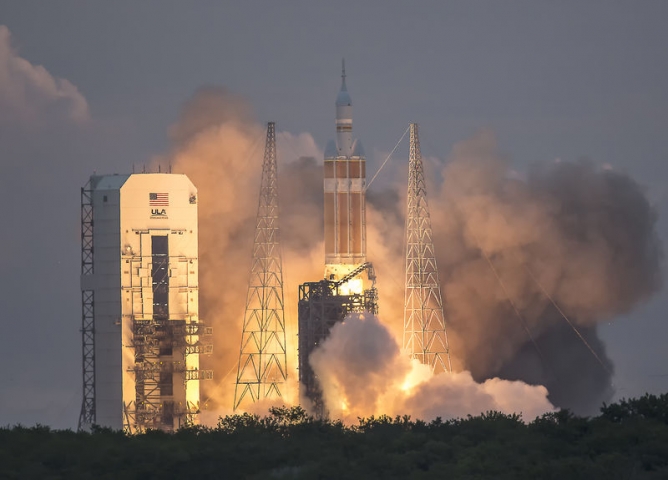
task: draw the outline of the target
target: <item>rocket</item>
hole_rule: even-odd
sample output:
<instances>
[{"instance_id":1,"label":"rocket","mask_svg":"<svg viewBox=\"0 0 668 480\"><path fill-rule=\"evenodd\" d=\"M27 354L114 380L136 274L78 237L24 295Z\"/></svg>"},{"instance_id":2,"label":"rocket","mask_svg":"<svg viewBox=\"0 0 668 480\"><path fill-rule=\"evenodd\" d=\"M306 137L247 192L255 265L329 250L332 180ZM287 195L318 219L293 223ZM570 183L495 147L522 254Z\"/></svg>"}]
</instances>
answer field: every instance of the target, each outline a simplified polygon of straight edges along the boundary
<instances>
[{"instance_id":1,"label":"rocket","mask_svg":"<svg viewBox=\"0 0 668 480\"><path fill-rule=\"evenodd\" d=\"M361 142L353 138L352 103L346 84L345 62L342 62L342 85L336 100L336 140L328 142L324 156L324 222L325 244L325 278L329 280L338 280L358 266L366 261L365 196L366 181L365 158Z\"/></svg>"}]
</instances>

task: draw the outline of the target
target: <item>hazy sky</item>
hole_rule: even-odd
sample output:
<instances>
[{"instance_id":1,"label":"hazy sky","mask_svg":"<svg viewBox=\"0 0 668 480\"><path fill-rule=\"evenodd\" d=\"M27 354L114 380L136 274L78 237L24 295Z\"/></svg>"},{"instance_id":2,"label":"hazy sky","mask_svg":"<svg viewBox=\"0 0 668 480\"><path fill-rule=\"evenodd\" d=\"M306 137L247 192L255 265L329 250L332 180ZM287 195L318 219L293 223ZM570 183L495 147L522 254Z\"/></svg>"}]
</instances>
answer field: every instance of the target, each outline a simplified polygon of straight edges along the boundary
<instances>
[{"instance_id":1,"label":"hazy sky","mask_svg":"<svg viewBox=\"0 0 668 480\"><path fill-rule=\"evenodd\" d=\"M278 131L310 134L320 149L334 134L334 103L340 82L340 60L346 58L348 85L354 104L354 130L366 147L370 172L374 172L411 121L420 123L423 154L445 160L454 143L485 127L492 128L519 173L532 162L586 158L625 171L645 185L661 216L659 227L664 243L668 236L667 212L668 144L668 2L662 1L406 1L268 2L73 1L45 2L0 0L0 93L0 303L2 307L0 425L46 423L58 427L75 427L81 403L80 269L80 189L91 173L125 173L169 149L168 127L175 122L181 105L202 85L220 85L249 99L259 122L276 121ZM665 291L630 314L605 326L602 332L615 365L617 398L668 390L667 297Z\"/></svg>"}]
</instances>

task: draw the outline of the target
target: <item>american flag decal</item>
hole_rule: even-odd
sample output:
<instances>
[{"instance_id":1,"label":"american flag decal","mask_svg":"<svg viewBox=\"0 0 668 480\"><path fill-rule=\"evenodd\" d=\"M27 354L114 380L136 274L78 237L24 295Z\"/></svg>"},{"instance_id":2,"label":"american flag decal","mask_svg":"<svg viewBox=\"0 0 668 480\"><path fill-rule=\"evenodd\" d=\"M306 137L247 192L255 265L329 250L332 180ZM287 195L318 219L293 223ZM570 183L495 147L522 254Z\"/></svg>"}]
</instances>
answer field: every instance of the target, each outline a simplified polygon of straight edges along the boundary
<instances>
[{"instance_id":1,"label":"american flag decal","mask_svg":"<svg viewBox=\"0 0 668 480\"><path fill-rule=\"evenodd\" d=\"M149 206L169 206L169 200L168 193L149 193Z\"/></svg>"}]
</instances>

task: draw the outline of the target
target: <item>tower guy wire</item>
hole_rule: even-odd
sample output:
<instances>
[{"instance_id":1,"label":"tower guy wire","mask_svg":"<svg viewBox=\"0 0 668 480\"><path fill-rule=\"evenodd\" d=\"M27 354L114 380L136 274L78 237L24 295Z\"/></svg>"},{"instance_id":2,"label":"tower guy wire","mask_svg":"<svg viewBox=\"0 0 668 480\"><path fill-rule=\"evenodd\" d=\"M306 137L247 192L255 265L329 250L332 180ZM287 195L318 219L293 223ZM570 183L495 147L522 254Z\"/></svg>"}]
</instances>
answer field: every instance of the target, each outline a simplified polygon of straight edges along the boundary
<instances>
[{"instance_id":1,"label":"tower guy wire","mask_svg":"<svg viewBox=\"0 0 668 480\"><path fill-rule=\"evenodd\" d=\"M408 132L410 128L410 124L409 126L404 132L395 146L378 169L374 175L368 183L364 189L364 191L368 190L368 189L385 165L389 160L392 156Z\"/></svg>"},{"instance_id":2,"label":"tower guy wire","mask_svg":"<svg viewBox=\"0 0 668 480\"><path fill-rule=\"evenodd\" d=\"M605 371L607 373L612 377L613 373L607 366L589 343L559 306L554 299L525 264L524 268L534 283L538 286L541 291L571 328L584 345Z\"/></svg>"},{"instance_id":3,"label":"tower guy wire","mask_svg":"<svg viewBox=\"0 0 668 480\"><path fill-rule=\"evenodd\" d=\"M281 397L287 378L287 362L282 263L279 238L277 169L275 123L270 121L267 126L267 133L264 156L250 276L242 333L233 408L236 410L245 403L254 403L263 399Z\"/></svg>"},{"instance_id":4,"label":"tower guy wire","mask_svg":"<svg viewBox=\"0 0 668 480\"><path fill-rule=\"evenodd\" d=\"M410 354L412 358L418 359L421 363L430 365L434 372L452 371L442 298L433 242L430 216L427 201L423 166L418 135L418 125L414 123L410 125L410 146L406 226L405 230L406 252L406 269L403 346Z\"/></svg>"}]
</instances>

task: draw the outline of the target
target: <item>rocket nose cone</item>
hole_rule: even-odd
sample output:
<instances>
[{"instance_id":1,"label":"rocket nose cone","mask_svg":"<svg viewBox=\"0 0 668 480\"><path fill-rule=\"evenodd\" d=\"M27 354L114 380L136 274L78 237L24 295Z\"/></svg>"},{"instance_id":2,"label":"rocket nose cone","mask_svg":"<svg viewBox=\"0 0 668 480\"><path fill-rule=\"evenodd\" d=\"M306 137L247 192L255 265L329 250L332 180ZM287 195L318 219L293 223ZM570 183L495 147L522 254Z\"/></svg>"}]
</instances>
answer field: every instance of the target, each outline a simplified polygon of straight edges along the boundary
<instances>
[{"instance_id":1,"label":"rocket nose cone","mask_svg":"<svg viewBox=\"0 0 668 480\"><path fill-rule=\"evenodd\" d=\"M352 102L351 103L351 98L347 91L342 89L339 93L336 100L336 106L351 106Z\"/></svg>"}]
</instances>

